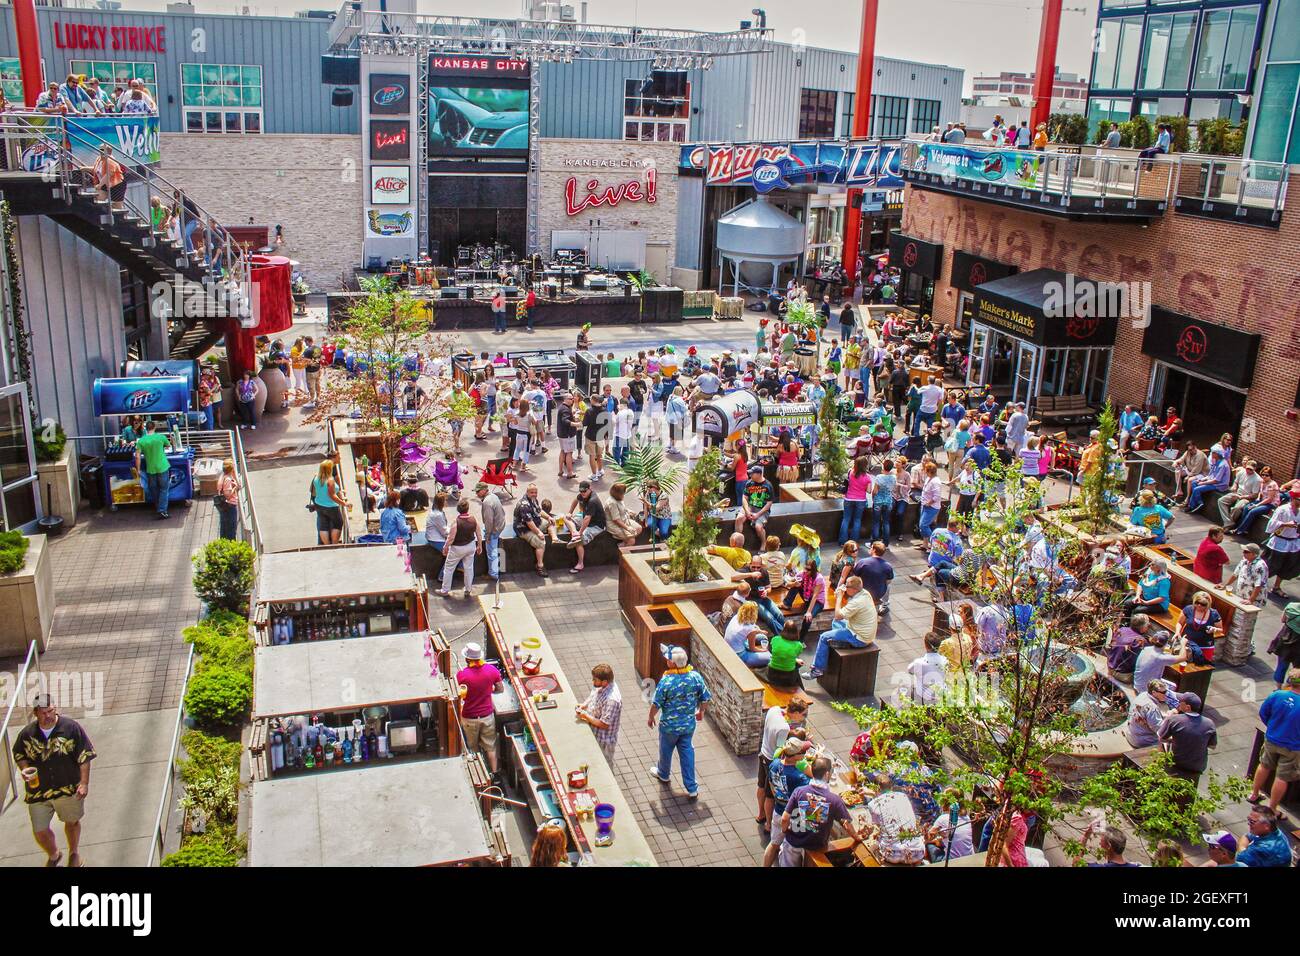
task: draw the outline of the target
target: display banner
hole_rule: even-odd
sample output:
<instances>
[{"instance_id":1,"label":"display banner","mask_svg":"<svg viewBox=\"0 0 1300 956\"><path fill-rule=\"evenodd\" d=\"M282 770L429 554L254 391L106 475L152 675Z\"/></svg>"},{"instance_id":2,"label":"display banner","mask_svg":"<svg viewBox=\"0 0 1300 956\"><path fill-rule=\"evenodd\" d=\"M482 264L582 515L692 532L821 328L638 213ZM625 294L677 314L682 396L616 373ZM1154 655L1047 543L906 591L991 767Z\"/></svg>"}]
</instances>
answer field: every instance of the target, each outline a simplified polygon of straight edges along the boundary
<instances>
[{"instance_id":1,"label":"display banner","mask_svg":"<svg viewBox=\"0 0 1300 956\"><path fill-rule=\"evenodd\" d=\"M411 156L410 121L372 120L370 124L370 155L372 160L407 160Z\"/></svg>"},{"instance_id":2,"label":"display banner","mask_svg":"<svg viewBox=\"0 0 1300 956\"><path fill-rule=\"evenodd\" d=\"M151 415L190 411L191 391L185 376L137 376L122 378L103 378L94 380L92 393L95 416L126 415Z\"/></svg>"},{"instance_id":3,"label":"display banner","mask_svg":"<svg viewBox=\"0 0 1300 956\"><path fill-rule=\"evenodd\" d=\"M410 166L373 165L370 169L371 179L371 203L375 205L409 205L411 200L410 176Z\"/></svg>"},{"instance_id":4,"label":"display banner","mask_svg":"<svg viewBox=\"0 0 1300 956\"><path fill-rule=\"evenodd\" d=\"M835 184L858 188L901 188L900 149L898 145L878 143L845 144L833 142L796 142L752 144L699 144L682 146L679 163L680 169L704 172L706 185L753 185L761 192L803 184Z\"/></svg>"},{"instance_id":5,"label":"display banner","mask_svg":"<svg viewBox=\"0 0 1300 956\"><path fill-rule=\"evenodd\" d=\"M1036 189L1040 167L1044 157L1042 153L1019 150L993 150L935 143L919 143L919 157L914 172L925 172L978 182L987 182Z\"/></svg>"},{"instance_id":6,"label":"display banner","mask_svg":"<svg viewBox=\"0 0 1300 956\"><path fill-rule=\"evenodd\" d=\"M384 73L371 73L369 77L370 114L375 115L409 115L411 102L410 78L407 74Z\"/></svg>"},{"instance_id":7,"label":"display banner","mask_svg":"<svg viewBox=\"0 0 1300 956\"><path fill-rule=\"evenodd\" d=\"M973 290L985 282L1003 278L1018 272L1017 267L981 257L962 251L955 251L953 257L950 282L957 289L968 291Z\"/></svg>"},{"instance_id":8,"label":"display banner","mask_svg":"<svg viewBox=\"0 0 1300 956\"><path fill-rule=\"evenodd\" d=\"M185 378L191 391L197 387L198 375L197 362L193 360L137 360L123 362L122 373L125 378L171 376L179 376Z\"/></svg>"},{"instance_id":9,"label":"display banner","mask_svg":"<svg viewBox=\"0 0 1300 956\"><path fill-rule=\"evenodd\" d=\"M938 279L943 259L943 245L914 238L899 232L891 232L889 238L889 253L891 265L920 275L930 279Z\"/></svg>"},{"instance_id":10,"label":"display banner","mask_svg":"<svg viewBox=\"0 0 1300 956\"><path fill-rule=\"evenodd\" d=\"M103 143L108 143L114 149L114 158L125 165L154 165L160 162L160 122L158 116L130 115L115 115L99 117L84 116L65 121L68 148L78 160L88 165L93 164Z\"/></svg>"}]
</instances>

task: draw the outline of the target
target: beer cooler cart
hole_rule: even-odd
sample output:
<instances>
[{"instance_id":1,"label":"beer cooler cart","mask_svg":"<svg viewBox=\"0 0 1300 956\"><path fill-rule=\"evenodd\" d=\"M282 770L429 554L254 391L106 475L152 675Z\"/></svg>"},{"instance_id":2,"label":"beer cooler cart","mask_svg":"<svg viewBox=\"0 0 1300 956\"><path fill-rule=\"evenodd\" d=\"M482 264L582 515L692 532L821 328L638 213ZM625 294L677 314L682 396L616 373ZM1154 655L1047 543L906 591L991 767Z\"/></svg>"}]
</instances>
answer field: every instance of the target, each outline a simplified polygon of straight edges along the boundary
<instances>
[{"instance_id":1,"label":"beer cooler cart","mask_svg":"<svg viewBox=\"0 0 1300 956\"><path fill-rule=\"evenodd\" d=\"M120 440L120 419L130 416L168 416L167 428L172 437L173 449L166 455L170 465L169 480L169 502L190 502L194 496L193 465L195 451L188 441L188 414L192 406L190 382L183 375L149 375L96 379L93 384L93 410L100 420L104 446L102 473L106 500L114 511L122 504L153 504L150 490L135 472L135 447ZM114 423L109 435L109 419Z\"/></svg>"}]
</instances>

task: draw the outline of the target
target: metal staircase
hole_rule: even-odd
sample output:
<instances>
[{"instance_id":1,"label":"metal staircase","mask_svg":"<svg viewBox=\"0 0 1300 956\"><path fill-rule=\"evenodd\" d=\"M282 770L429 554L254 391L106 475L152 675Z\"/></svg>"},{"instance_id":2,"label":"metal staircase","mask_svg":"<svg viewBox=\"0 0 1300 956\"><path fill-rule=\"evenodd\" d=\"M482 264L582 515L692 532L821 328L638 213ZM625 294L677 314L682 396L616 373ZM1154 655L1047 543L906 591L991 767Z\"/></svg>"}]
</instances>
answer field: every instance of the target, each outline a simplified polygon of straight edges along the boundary
<instances>
[{"instance_id":1,"label":"metal staircase","mask_svg":"<svg viewBox=\"0 0 1300 956\"><path fill-rule=\"evenodd\" d=\"M5 113L0 115L3 155L0 159L0 189L15 215L45 215L98 249L148 286L153 311L184 327L178 343L188 351L206 341L205 349L221 337L223 324L211 320L237 318L244 328L254 327L250 271L245 251L215 219L149 166L123 163L125 194L117 204L95 185L93 168L68 148L68 126L74 127L77 140L93 142L97 150L105 141L69 119L56 115ZM156 198L166 210L179 210L176 229L154 227L150 209Z\"/></svg>"}]
</instances>

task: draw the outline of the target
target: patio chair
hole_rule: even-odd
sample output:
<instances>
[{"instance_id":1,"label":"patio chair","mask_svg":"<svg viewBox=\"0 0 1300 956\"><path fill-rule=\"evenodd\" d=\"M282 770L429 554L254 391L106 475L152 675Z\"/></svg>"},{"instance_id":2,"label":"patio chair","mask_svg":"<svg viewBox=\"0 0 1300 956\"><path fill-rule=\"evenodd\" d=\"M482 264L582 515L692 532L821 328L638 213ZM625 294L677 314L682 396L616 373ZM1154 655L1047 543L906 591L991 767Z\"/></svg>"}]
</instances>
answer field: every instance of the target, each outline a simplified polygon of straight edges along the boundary
<instances>
[{"instance_id":1,"label":"patio chair","mask_svg":"<svg viewBox=\"0 0 1300 956\"><path fill-rule=\"evenodd\" d=\"M480 480L491 487L497 488L509 498L514 498L512 490L518 488L512 460L507 458L491 459L485 467L473 466L480 474Z\"/></svg>"},{"instance_id":2,"label":"patio chair","mask_svg":"<svg viewBox=\"0 0 1300 956\"><path fill-rule=\"evenodd\" d=\"M434 454L432 449L403 437L400 444L400 449L403 471L409 475L431 477L427 466ZM407 469L413 467L413 472Z\"/></svg>"}]
</instances>

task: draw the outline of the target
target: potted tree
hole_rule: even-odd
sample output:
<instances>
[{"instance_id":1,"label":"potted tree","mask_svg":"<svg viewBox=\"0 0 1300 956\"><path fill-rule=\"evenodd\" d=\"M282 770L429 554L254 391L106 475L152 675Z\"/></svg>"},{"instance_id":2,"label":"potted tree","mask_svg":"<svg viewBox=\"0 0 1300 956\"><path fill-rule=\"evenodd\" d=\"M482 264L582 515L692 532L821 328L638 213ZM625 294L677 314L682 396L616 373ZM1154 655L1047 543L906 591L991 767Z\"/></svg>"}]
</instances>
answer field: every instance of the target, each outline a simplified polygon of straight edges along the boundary
<instances>
[{"instance_id":1,"label":"potted tree","mask_svg":"<svg viewBox=\"0 0 1300 956\"><path fill-rule=\"evenodd\" d=\"M307 297L311 290L309 285L303 276L299 275L292 280L291 289L295 315L307 315Z\"/></svg>"},{"instance_id":2,"label":"potted tree","mask_svg":"<svg viewBox=\"0 0 1300 956\"><path fill-rule=\"evenodd\" d=\"M40 488L48 490L48 500L44 502L46 513L63 516L65 528L75 525L80 497L79 478L75 446L69 450L66 434L60 423L47 418L35 432L34 443Z\"/></svg>"},{"instance_id":3,"label":"potted tree","mask_svg":"<svg viewBox=\"0 0 1300 956\"><path fill-rule=\"evenodd\" d=\"M662 445L655 443L644 443L637 441L632 444L622 465L614 464L610 466L619 481L626 485L629 491L644 499L651 484L656 484L664 495L671 495L675 493L685 472L685 465L680 463L670 463L667 459ZM651 561L655 561L655 548L659 540L657 530L651 530Z\"/></svg>"},{"instance_id":4,"label":"potted tree","mask_svg":"<svg viewBox=\"0 0 1300 956\"><path fill-rule=\"evenodd\" d=\"M30 644L35 642L39 651L43 652L50 634L56 602L49 548L45 535L27 536L18 531L0 532L0 620L6 621L6 626L0 629L0 656L20 656L25 654Z\"/></svg>"}]
</instances>

